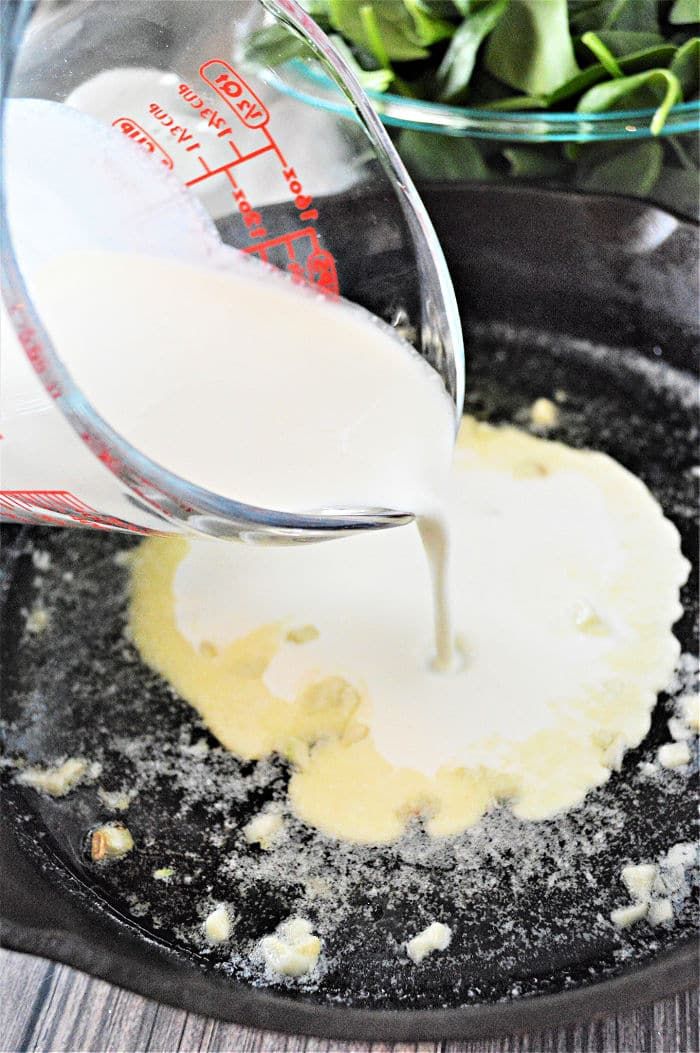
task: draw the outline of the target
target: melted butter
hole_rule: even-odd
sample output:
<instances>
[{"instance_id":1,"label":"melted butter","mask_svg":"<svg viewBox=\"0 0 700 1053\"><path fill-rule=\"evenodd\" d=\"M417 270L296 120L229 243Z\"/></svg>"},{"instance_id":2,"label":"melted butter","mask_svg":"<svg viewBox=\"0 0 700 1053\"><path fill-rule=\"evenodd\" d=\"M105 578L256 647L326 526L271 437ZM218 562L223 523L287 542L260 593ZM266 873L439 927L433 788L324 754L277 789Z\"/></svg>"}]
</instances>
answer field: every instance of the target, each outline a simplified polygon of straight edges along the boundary
<instances>
[{"instance_id":1,"label":"melted butter","mask_svg":"<svg viewBox=\"0 0 700 1053\"><path fill-rule=\"evenodd\" d=\"M166 677L197 710L222 744L245 759L280 753L294 762L289 801L299 816L332 836L366 842L391 841L418 815L436 837L458 833L496 803L506 801L521 818L541 819L578 803L590 788L604 782L624 751L644 738L656 696L671 676L679 650L671 628L681 612L677 593L688 572L676 531L642 483L605 455L572 449L507 428L495 429L466 419L453 463L448 513L451 536L454 625L462 641L463 668L439 675L430 668L432 617L428 571L416 526L292 550L152 539L141 545L133 568L131 627L142 657ZM588 631L581 610L595 611L597 632ZM294 639L299 626L316 630Z\"/></svg>"}]
</instances>

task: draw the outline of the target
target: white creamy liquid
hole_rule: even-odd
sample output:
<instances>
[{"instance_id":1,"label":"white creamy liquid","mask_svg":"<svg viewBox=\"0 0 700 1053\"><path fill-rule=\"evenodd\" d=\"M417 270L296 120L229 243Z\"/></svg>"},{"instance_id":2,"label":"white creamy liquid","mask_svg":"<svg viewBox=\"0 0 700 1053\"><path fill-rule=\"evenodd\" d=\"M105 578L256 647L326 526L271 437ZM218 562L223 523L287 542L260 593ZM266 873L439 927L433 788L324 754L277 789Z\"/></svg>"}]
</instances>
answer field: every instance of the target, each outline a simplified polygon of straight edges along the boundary
<instances>
[{"instance_id":1,"label":"white creamy liquid","mask_svg":"<svg viewBox=\"0 0 700 1053\"><path fill-rule=\"evenodd\" d=\"M436 665L449 667L453 651L447 596L448 554L444 507L454 439L454 410L440 378L412 347L362 309L298 288L286 279L243 265L234 251L221 252L227 269L208 268L152 256L97 251L68 253L40 270L31 285L47 329L72 377L97 412L134 447L175 474L217 494L263 508L292 511L388 509L416 514L433 572L437 630ZM420 645L425 662L429 660L429 633ZM359 561L353 565L353 574L372 573Z\"/></svg>"},{"instance_id":2,"label":"white creamy liquid","mask_svg":"<svg viewBox=\"0 0 700 1053\"><path fill-rule=\"evenodd\" d=\"M590 788L605 781L626 750L644 738L658 691L668 685L680 649L670 627L681 614L678 589L689 573L676 530L643 484L608 456L535 438L511 428L495 428L465 419L454 459L447 507L453 545L454 611L461 638L461 672L437 676L423 660L431 626L428 575L416 526L296 549L150 539L136 553L133 566L130 627L138 650L197 710L221 743L243 758L282 753L295 766L288 793L295 813L332 836L370 842L392 840L418 814L438 837L456 833L473 823L496 802L506 800L522 818L539 819L578 803Z\"/></svg>"},{"instance_id":3,"label":"white creamy liquid","mask_svg":"<svg viewBox=\"0 0 700 1053\"><path fill-rule=\"evenodd\" d=\"M179 476L224 497L274 510L300 512L383 509L417 515L433 569L437 612L436 666L449 666L453 644L447 600L448 554L443 509L454 439L454 408L437 373L393 330L360 308L331 301L220 243L218 232L193 195L159 164L119 134L68 106L37 100L12 100L7 108L8 209L13 241L31 296L69 374L98 413L139 451ZM98 485L103 467L94 461L94 479L82 444L67 453L54 434L34 426L51 420L59 432L69 426L49 404L30 417L34 397L21 396L10 376L9 408L10 488L71 489L111 511ZM56 480L26 469L28 454L43 444L58 466ZM24 356L16 344L10 362ZM428 634L423 657L431 660Z\"/></svg>"}]
</instances>

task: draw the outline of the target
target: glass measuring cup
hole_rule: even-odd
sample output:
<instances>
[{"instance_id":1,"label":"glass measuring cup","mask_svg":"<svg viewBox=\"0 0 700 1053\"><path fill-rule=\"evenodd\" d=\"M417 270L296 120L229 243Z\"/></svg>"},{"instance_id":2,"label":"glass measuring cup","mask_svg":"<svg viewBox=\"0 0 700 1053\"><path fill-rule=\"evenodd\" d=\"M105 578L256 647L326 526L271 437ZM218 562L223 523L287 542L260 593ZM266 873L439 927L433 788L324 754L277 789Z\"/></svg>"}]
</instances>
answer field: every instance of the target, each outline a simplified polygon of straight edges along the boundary
<instances>
[{"instance_id":1,"label":"glass measuring cup","mask_svg":"<svg viewBox=\"0 0 700 1053\"><path fill-rule=\"evenodd\" d=\"M281 268L318 289L361 304L405 335L442 377L459 416L463 393L463 354L457 309L441 250L415 189L354 77L315 24L293 0L164 0L92 0L61 5L5 7L4 109L3 160L7 186L3 206L3 291L17 339L4 354L2 515L4 519L156 532L191 532L266 540L308 540L408 522L411 510L339 509L306 515L252 507L212 493L163 469L120 437L89 405L57 356L26 286L30 249L49 256L89 237L121 249L122 227L132 239L136 218L147 217L139 230L140 246L185 257L216 241ZM309 65L320 65L338 87L338 97L353 104L354 121L325 112L274 87L270 69L240 68L241 42L266 19L306 39ZM68 230L46 209L43 237L30 234L42 188L51 184L46 136L28 134L27 107L12 119L20 98L30 98L35 120L41 107L68 104L72 130L64 123L53 150L73 160L72 178L58 189L63 205L68 194L82 222ZM89 174L80 163L81 140L103 137L113 179L131 177L133 209L122 216L82 215L89 207ZM158 166L161 178L155 200L145 201L136 173L136 150L142 165ZM11 182L19 152L38 193L24 193ZM198 229L180 230L184 194L192 216L192 194L199 200Z\"/></svg>"}]
</instances>

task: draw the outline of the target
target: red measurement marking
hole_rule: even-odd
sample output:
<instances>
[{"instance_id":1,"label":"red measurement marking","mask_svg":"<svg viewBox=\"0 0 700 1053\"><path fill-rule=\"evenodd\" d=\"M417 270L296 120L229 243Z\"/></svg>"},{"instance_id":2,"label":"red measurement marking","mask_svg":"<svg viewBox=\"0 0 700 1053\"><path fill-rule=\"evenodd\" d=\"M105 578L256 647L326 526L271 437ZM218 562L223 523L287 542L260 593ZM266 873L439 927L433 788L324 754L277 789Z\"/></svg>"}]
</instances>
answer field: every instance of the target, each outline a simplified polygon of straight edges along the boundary
<instances>
[{"instance_id":1,"label":"red measurement marking","mask_svg":"<svg viewBox=\"0 0 700 1053\"><path fill-rule=\"evenodd\" d=\"M267 124L270 116L266 107L241 76L226 62L220 59L211 59L201 65L199 72L201 77L220 97L247 128L260 128Z\"/></svg>"},{"instance_id":2,"label":"red measurement marking","mask_svg":"<svg viewBox=\"0 0 700 1053\"><path fill-rule=\"evenodd\" d=\"M232 129L228 126L225 118L220 115L217 109L207 106L206 101L200 96L186 83L181 83L178 88L179 93L184 101L197 111L202 120L207 121L209 127L216 131L218 139L232 134Z\"/></svg>"},{"instance_id":3,"label":"red measurement marking","mask_svg":"<svg viewBox=\"0 0 700 1053\"><path fill-rule=\"evenodd\" d=\"M238 188L238 184L233 174L233 169L272 150L280 158L282 157L275 143L264 128L266 141L264 145L245 154L240 151L235 142L229 140L229 145L235 156L234 160L225 163L214 168L210 168L203 156L199 155L198 159L204 169L204 173L188 181L185 185L191 187L223 173L233 188Z\"/></svg>"},{"instance_id":4,"label":"red measurement marking","mask_svg":"<svg viewBox=\"0 0 700 1053\"><path fill-rule=\"evenodd\" d=\"M322 291L334 296L339 295L339 282L334 258L329 251L321 249L308 257L306 264L307 282Z\"/></svg>"},{"instance_id":5,"label":"red measurement marking","mask_svg":"<svg viewBox=\"0 0 700 1053\"><path fill-rule=\"evenodd\" d=\"M132 119L127 117L121 117L113 122L113 126L119 130L128 138L142 147L148 152L158 158L163 165L172 170L174 166L172 159L157 141L136 122Z\"/></svg>"},{"instance_id":6,"label":"red measurement marking","mask_svg":"<svg viewBox=\"0 0 700 1053\"><path fill-rule=\"evenodd\" d=\"M135 526L121 519L100 513L70 492L61 490L9 490L0 492L0 517L18 522L39 523L53 523L69 521L63 525L87 526L104 530L114 528L140 534L148 534L152 532L148 528Z\"/></svg>"},{"instance_id":7,"label":"red measurement marking","mask_svg":"<svg viewBox=\"0 0 700 1053\"><path fill-rule=\"evenodd\" d=\"M37 333L27 320L25 313L26 307L21 303L15 303L8 308L10 315L14 322L19 342L35 372L41 377L48 369L44 351L39 341ZM63 393L60 386L56 381L44 382L44 386L52 398L58 398Z\"/></svg>"},{"instance_id":8,"label":"red measurement marking","mask_svg":"<svg viewBox=\"0 0 700 1053\"><path fill-rule=\"evenodd\" d=\"M252 245L245 249L245 253L257 255L263 260L280 266L278 249L286 253L286 269L296 278L309 284L330 295L337 295L339 291L339 284L334 258L331 253L321 247L315 227L307 227L268 240L259 244ZM304 258L303 249L311 249Z\"/></svg>"},{"instance_id":9,"label":"red measurement marking","mask_svg":"<svg viewBox=\"0 0 700 1053\"><path fill-rule=\"evenodd\" d=\"M180 145L184 146L186 151L190 152L201 148L201 144L195 140L192 132L187 129L184 125L177 124L174 117L166 110L157 103L153 102L149 106L149 111L154 118L161 124L176 141Z\"/></svg>"}]
</instances>

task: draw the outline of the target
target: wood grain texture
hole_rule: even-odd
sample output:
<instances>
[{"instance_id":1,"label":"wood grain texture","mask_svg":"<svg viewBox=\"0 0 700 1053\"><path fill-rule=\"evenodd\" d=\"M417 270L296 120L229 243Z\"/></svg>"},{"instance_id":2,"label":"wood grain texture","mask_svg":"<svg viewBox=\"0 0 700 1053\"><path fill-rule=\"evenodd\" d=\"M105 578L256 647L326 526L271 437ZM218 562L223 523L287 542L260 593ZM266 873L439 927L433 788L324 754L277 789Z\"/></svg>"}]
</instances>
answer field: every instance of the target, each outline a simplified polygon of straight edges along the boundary
<instances>
[{"instance_id":1,"label":"wood grain texture","mask_svg":"<svg viewBox=\"0 0 700 1053\"><path fill-rule=\"evenodd\" d=\"M555 1031L462 1043L386 1044L347 1043L277 1034L239 1027L175 1009L131 993L60 964L14 952L0 951L0 1050L4 1053L167 1053L699 1053L697 1002L693 992L604 1019Z\"/></svg>"}]
</instances>

